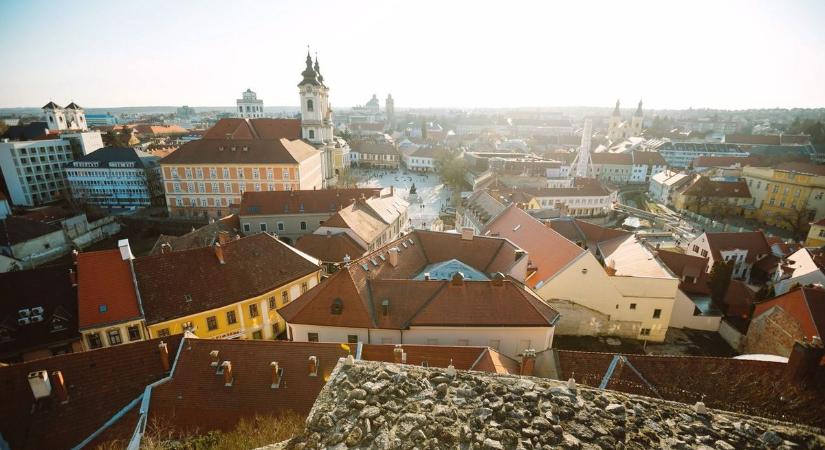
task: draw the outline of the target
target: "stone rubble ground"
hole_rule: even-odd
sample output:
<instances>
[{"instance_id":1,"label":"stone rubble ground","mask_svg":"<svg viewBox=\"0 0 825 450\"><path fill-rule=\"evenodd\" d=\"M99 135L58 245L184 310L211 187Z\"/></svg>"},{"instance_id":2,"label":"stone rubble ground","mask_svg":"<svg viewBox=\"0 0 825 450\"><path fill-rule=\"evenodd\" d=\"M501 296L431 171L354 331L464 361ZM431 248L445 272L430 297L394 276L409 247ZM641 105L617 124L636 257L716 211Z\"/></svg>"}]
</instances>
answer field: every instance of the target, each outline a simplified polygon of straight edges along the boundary
<instances>
[{"instance_id":1,"label":"stone rubble ground","mask_svg":"<svg viewBox=\"0 0 825 450\"><path fill-rule=\"evenodd\" d=\"M568 388L566 384L555 380L459 371L452 377L443 369L360 361L349 366L340 364L321 393L308 419L305 433L277 447L298 450L328 448L435 449L450 448L473 449L708 449L825 449L825 436L817 429L713 410L705 414L696 413L693 406L644 397L580 387Z\"/></svg>"}]
</instances>

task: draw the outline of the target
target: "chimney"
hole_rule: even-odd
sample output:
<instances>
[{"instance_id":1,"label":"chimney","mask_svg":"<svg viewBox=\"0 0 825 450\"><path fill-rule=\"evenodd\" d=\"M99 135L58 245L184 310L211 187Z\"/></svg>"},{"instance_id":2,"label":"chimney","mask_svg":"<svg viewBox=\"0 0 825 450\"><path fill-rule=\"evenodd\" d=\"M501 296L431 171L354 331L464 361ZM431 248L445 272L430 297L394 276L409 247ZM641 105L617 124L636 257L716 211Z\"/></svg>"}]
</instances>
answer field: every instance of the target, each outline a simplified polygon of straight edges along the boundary
<instances>
[{"instance_id":1,"label":"chimney","mask_svg":"<svg viewBox=\"0 0 825 450\"><path fill-rule=\"evenodd\" d=\"M210 356L213 360L210 364L211 367L218 368L220 363L219 362L219 352L218 350L214 350L210 352Z\"/></svg>"},{"instance_id":2,"label":"chimney","mask_svg":"<svg viewBox=\"0 0 825 450\"><path fill-rule=\"evenodd\" d=\"M431 279L430 274L429 272L425 272L424 275L424 279L425 281L429 281Z\"/></svg>"},{"instance_id":3,"label":"chimney","mask_svg":"<svg viewBox=\"0 0 825 450\"><path fill-rule=\"evenodd\" d=\"M473 228L468 227L464 227L461 231L461 239L464 240L469 240L467 241L473 240L474 231Z\"/></svg>"},{"instance_id":4,"label":"chimney","mask_svg":"<svg viewBox=\"0 0 825 450\"><path fill-rule=\"evenodd\" d=\"M274 361L270 363L271 373L271 388L276 389L279 387L281 379L281 370L278 363Z\"/></svg>"},{"instance_id":5,"label":"chimney","mask_svg":"<svg viewBox=\"0 0 825 450\"><path fill-rule=\"evenodd\" d=\"M71 284L72 287L77 287L78 283L77 282L77 274L73 269L69 269L69 277Z\"/></svg>"},{"instance_id":6,"label":"chimney","mask_svg":"<svg viewBox=\"0 0 825 450\"><path fill-rule=\"evenodd\" d=\"M331 230L326 230L326 236L328 239L332 237L332 233Z\"/></svg>"},{"instance_id":7,"label":"chimney","mask_svg":"<svg viewBox=\"0 0 825 450\"><path fill-rule=\"evenodd\" d=\"M233 385L234 379L232 372L232 366L230 361L224 361L222 364L224 379L224 387L230 387Z\"/></svg>"},{"instance_id":8,"label":"chimney","mask_svg":"<svg viewBox=\"0 0 825 450\"><path fill-rule=\"evenodd\" d=\"M120 252L122 260L128 260L135 259L131 251L128 239L122 239L118 241L118 245Z\"/></svg>"},{"instance_id":9,"label":"chimney","mask_svg":"<svg viewBox=\"0 0 825 450\"><path fill-rule=\"evenodd\" d=\"M533 348L528 348L523 351L520 369L520 375L525 376L532 376L534 371L536 356L536 352Z\"/></svg>"},{"instance_id":10,"label":"chimney","mask_svg":"<svg viewBox=\"0 0 825 450\"><path fill-rule=\"evenodd\" d=\"M405 358L403 357L404 351L402 345L401 346L400 344L395 346L393 350L393 362L397 364L401 364L404 362Z\"/></svg>"},{"instance_id":11,"label":"chimney","mask_svg":"<svg viewBox=\"0 0 825 450\"><path fill-rule=\"evenodd\" d=\"M498 287L503 286L503 282L505 278L503 274L501 272L497 272L493 275L492 284L493 286L497 286Z\"/></svg>"},{"instance_id":12,"label":"chimney","mask_svg":"<svg viewBox=\"0 0 825 450\"><path fill-rule=\"evenodd\" d=\"M171 244L167 242L161 244L161 254L165 254L171 252Z\"/></svg>"},{"instance_id":13,"label":"chimney","mask_svg":"<svg viewBox=\"0 0 825 450\"><path fill-rule=\"evenodd\" d=\"M231 238L228 231L223 230L218 232L218 243L223 246L229 243Z\"/></svg>"},{"instance_id":14,"label":"chimney","mask_svg":"<svg viewBox=\"0 0 825 450\"><path fill-rule=\"evenodd\" d=\"M451 283L452 286L462 286L464 282L464 277L463 273L459 272L455 272L452 276Z\"/></svg>"},{"instance_id":15,"label":"chimney","mask_svg":"<svg viewBox=\"0 0 825 450\"><path fill-rule=\"evenodd\" d=\"M72 260L74 265L77 265L77 260L79 253L76 249L74 250L72 250Z\"/></svg>"},{"instance_id":16,"label":"chimney","mask_svg":"<svg viewBox=\"0 0 825 450\"><path fill-rule=\"evenodd\" d=\"M312 377L313 377L317 376L318 372L318 358L313 355L308 358L308 375Z\"/></svg>"},{"instance_id":17,"label":"chimney","mask_svg":"<svg viewBox=\"0 0 825 450\"><path fill-rule=\"evenodd\" d=\"M809 382L813 380L817 373L820 363L825 355L825 351L821 338L815 336L811 342L804 341L796 341L793 346L792 350L787 363L786 372L788 380L804 387Z\"/></svg>"},{"instance_id":18,"label":"chimney","mask_svg":"<svg viewBox=\"0 0 825 450\"><path fill-rule=\"evenodd\" d=\"M51 374L51 382L54 387L54 391L61 404L65 404L69 401L67 388L61 371L52 371Z\"/></svg>"},{"instance_id":19,"label":"chimney","mask_svg":"<svg viewBox=\"0 0 825 450\"><path fill-rule=\"evenodd\" d=\"M398 265L399 253L399 249L396 247L394 247L389 249L388 254L389 263L392 267L396 267Z\"/></svg>"},{"instance_id":20,"label":"chimney","mask_svg":"<svg viewBox=\"0 0 825 450\"><path fill-rule=\"evenodd\" d=\"M161 341L158 346L161 362L164 372L168 372L170 369L169 359L169 355L167 345L165 342Z\"/></svg>"},{"instance_id":21,"label":"chimney","mask_svg":"<svg viewBox=\"0 0 825 450\"><path fill-rule=\"evenodd\" d=\"M38 371L30 372L27 377L33 395L36 401L37 400L50 396L52 389L48 374L45 370Z\"/></svg>"},{"instance_id":22,"label":"chimney","mask_svg":"<svg viewBox=\"0 0 825 450\"><path fill-rule=\"evenodd\" d=\"M215 254L220 264L225 264L225 261L222 247L220 243L217 243L213 246Z\"/></svg>"}]
</instances>

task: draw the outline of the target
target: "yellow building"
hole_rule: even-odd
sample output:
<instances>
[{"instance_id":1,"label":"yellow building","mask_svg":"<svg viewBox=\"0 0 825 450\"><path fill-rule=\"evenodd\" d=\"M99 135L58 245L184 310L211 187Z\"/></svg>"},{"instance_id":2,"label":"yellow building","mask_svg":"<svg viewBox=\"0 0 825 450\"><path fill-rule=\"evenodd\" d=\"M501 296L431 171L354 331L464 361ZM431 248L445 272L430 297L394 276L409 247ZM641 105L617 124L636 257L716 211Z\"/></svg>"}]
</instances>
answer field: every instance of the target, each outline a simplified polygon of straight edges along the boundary
<instances>
[{"instance_id":1,"label":"yellow building","mask_svg":"<svg viewBox=\"0 0 825 450\"><path fill-rule=\"evenodd\" d=\"M743 174L753 195L756 219L765 224L792 230L798 230L814 220L818 220L825 216L825 200L822 196L825 192L825 167L807 163L783 163L774 168L756 167L744 167Z\"/></svg>"},{"instance_id":2,"label":"yellow building","mask_svg":"<svg viewBox=\"0 0 825 450\"><path fill-rule=\"evenodd\" d=\"M825 219L816 222L811 224L811 227L807 235L807 238L805 242L805 247L820 247L825 246Z\"/></svg>"},{"instance_id":3,"label":"yellow building","mask_svg":"<svg viewBox=\"0 0 825 450\"><path fill-rule=\"evenodd\" d=\"M285 330L285 323L276 310L320 283L320 267L317 261L265 233L261 233L210 247L174 252L169 252L135 259L134 264L137 281L150 339L189 331L202 338L223 338L274 339Z\"/></svg>"}]
</instances>

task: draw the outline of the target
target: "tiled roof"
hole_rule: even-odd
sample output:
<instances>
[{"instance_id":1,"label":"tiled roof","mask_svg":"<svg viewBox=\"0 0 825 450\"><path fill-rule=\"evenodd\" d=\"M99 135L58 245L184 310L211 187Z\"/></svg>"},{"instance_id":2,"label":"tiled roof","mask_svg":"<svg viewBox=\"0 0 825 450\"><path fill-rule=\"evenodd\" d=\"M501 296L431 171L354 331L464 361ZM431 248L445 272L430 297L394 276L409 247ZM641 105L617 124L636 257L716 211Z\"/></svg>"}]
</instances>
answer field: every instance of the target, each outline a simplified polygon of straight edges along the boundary
<instances>
[{"instance_id":1,"label":"tiled roof","mask_svg":"<svg viewBox=\"0 0 825 450\"><path fill-rule=\"evenodd\" d=\"M9 139L13 141L22 141L34 139L48 133L48 124L45 122L32 122L24 125L14 125L9 127L1 137Z\"/></svg>"},{"instance_id":2,"label":"tiled roof","mask_svg":"<svg viewBox=\"0 0 825 450\"><path fill-rule=\"evenodd\" d=\"M409 205L407 201L393 195L365 198L359 198L354 202L338 211L323 223L323 227L346 228L351 230L366 243L371 244L383 234L391 224L395 222L407 209Z\"/></svg>"},{"instance_id":3,"label":"tiled roof","mask_svg":"<svg viewBox=\"0 0 825 450\"><path fill-rule=\"evenodd\" d=\"M633 164L633 156L629 153L614 153L602 152L600 153L595 153L591 154L591 159L593 164L602 164L623 165L627 165L629 166Z\"/></svg>"},{"instance_id":4,"label":"tiled roof","mask_svg":"<svg viewBox=\"0 0 825 450\"><path fill-rule=\"evenodd\" d=\"M372 196L380 193L381 188L345 188L341 189L303 190L258 192L250 191L243 193L239 215L243 216L266 215L295 214L299 213L314 214L326 213L332 214L350 204L362 195Z\"/></svg>"},{"instance_id":5,"label":"tiled roof","mask_svg":"<svg viewBox=\"0 0 825 450\"><path fill-rule=\"evenodd\" d=\"M515 204L511 204L504 212L499 215L485 228L484 233L488 235L499 236L508 239L528 252L529 264L535 269L535 273L526 280L526 284L531 287L535 287L539 283L545 281L553 276L586 251L552 229L544 225L519 208Z\"/></svg>"},{"instance_id":6,"label":"tiled roof","mask_svg":"<svg viewBox=\"0 0 825 450\"><path fill-rule=\"evenodd\" d=\"M712 357L679 356L623 355L644 379L624 364L618 364L608 382L607 389L642 395L691 404L701 400L709 407L806 423L821 426L825 425L825 417L819 412L825 399L825 384L820 382L807 391L798 389L790 383L777 381L783 379L787 370L785 363ZM614 358L614 354L558 350L552 350L558 353L560 379L575 378L576 382L592 386L599 386ZM785 401L777 400L782 398L794 400Z\"/></svg>"},{"instance_id":7,"label":"tiled roof","mask_svg":"<svg viewBox=\"0 0 825 450\"><path fill-rule=\"evenodd\" d=\"M709 232L705 233L714 261L718 261L722 259L720 251L740 249L748 251L746 258L746 262L751 263L755 262L758 256L770 254L771 250L763 231L755 231L751 232Z\"/></svg>"},{"instance_id":8,"label":"tiled roof","mask_svg":"<svg viewBox=\"0 0 825 450\"><path fill-rule=\"evenodd\" d=\"M301 138L301 121L297 119L274 119L266 118L252 119L226 118L219 121L203 135L202 139L226 140L228 136L233 140L238 139L264 139L275 140L283 138L292 140Z\"/></svg>"},{"instance_id":9,"label":"tiled roof","mask_svg":"<svg viewBox=\"0 0 825 450\"><path fill-rule=\"evenodd\" d=\"M207 247L142 257L133 260L147 323L152 324L224 306L259 295L319 270L319 267L276 238L264 233L234 240L222 247L225 264L219 263L214 247Z\"/></svg>"},{"instance_id":10,"label":"tiled roof","mask_svg":"<svg viewBox=\"0 0 825 450\"><path fill-rule=\"evenodd\" d=\"M79 329L101 326L139 318L141 314L138 307L138 302L129 261L122 259L119 249L81 253L77 255Z\"/></svg>"},{"instance_id":11,"label":"tiled roof","mask_svg":"<svg viewBox=\"0 0 825 450\"><path fill-rule=\"evenodd\" d=\"M25 219L27 219L47 223L54 224L58 223L62 220L67 218L76 216L80 214L61 204L57 204L55 205L49 205L26 210L26 212L18 216Z\"/></svg>"},{"instance_id":12,"label":"tiled roof","mask_svg":"<svg viewBox=\"0 0 825 450\"><path fill-rule=\"evenodd\" d=\"M575 224L584 236L586 241L594 244L614 239L618 237L631 235L633 233L623 230L604 227L579 219L573 219Z\"/></svg>"},{"instance_id":13,"label":"tiled roof","mask_svg":"<svg viewBox=\"0 0 825 450\"><path fill-rule=\"evenodd\" d=\"M308 413L321 389L340 358L349 354L341 344L325 343L307 343L276 341L187 339L178 361L172 380L155 388L151 397L150 420L158 420L168 424L178 431L195 430L232 429L241 418L250 419L257 415L278 415L290 410L302 415ZM231 387L225 386L223 375L216 375L216 369L210 366L213 359L209 353L217 349L221 361L230 361L234 380ZM271 362L277 362L283 371L280 387L272 389ZM310 356L316 356L318 363L318 376L308 376L308 360ZM355 354L355 344L349 350Z\"/></svg>"},{"instance_id":14,"label":"tiled roof","mask_svg":"<svg viewBox=\"0 0 825 450\"><path fill-rule=\"evenodd\" d=\"M729 144L774 145L780 145L780 135L756 135L734 134L726 134L724 141Z\"/></svg>"},{"instance_id":15,"label":"tiled roof","mask_svg":"<svg viewBox=\"0 0 825 450\"><path fill-rule=\"evenodd\" d=\"M3 400L0 404L0 433L13 449L68 449L76 446L111 418L122 408L142 394L147 385L165 376L158 350L159 340L151 340L84 352L63 355L0 368L0 384L3 394ZM61 405L54 394L36 404L26 376L31 372L40 370L61 371L67 387L69 402ZM167 344L171 359L177 351L181 336L172 336L164 339Z\"/></svg>"},{"instance_id":16,"label":"tiled roof","mask_svg":"<svg viewBox=\"0 0 825 450\"><path fill-rule=\"evenodd\" d=\"M659 250L656 254L659 259L678 277L684 280L684 277L691 277L695 282L685 281L680 282L680 289L686 293L691 294L706 295L710 293L707 281L706 267L708 262L707 258L666 250Z\"/></svg>"},{"instance_id":17,"label":"tiled roof","mask_svg":"<svg viewBox=\"0 0 825 450\"><path fill-rule=\"evenodd\" d=\"M825 176L825 165L802 162L787 162L775 166L775 170L787 171L792 172L809 174L821 176Z\"/></svg>"},{"instance_id":18,"label":"tiled roof","mask_svg":"<svg viewBox=\"0 0 825 450\"><path fill-rule=\"evenodd\" d=\"M504 280L501 286L494 286L492 281L465 281L459 286L452 286L450 281L412 280L427 264L456 259L485 273L509 272L516 260L516 247L504 239L477 236L470 240L463 240L459 234L430 232L418 230L350 264L294 301L281 308L279 312L287 322L319 325L370 328L404 329L412 325L483 326L542 326L553 322L558 314L529 291L509 280ZM389 262L387 251L391 248L399 248L398 263L394 268ZM343 305L342 314L332 314L330 306L339 298ZM385 299L389 301L389 312L384 315L382 303Z\"/></svg>"},{"instance_id":19,"label":"tiled roof","mask_svg":"<svg viewBox=\"0 0 825 450\"><path fill-rule=\"evenodd\" d=\"M397 155L398 153L397 149L392 144L386 143L380 143L369 141L356 141L351 146L351 150L357 153L374 154L385 155L383 154Z\"/></svg>"},{"instance_id":20,"label":"tiled roof","mask_svg":"<svg viewBox=\"0 0 825 450\"><path fill-rule=\"evenodd\" d=\"M751 194L746 181L742 179L733 182L712 180L704 176L700 176L690 185L683 191L683 195L690 196L708 197L717 198L751 198Z\"/></svg>"},{"instance_id":21,"label":"tiled roof","mask_svg":"<svg viewBox=\"0 0 825 450\"><path fill-rule=\"evenodd\" d=\"M320 151L300 140L283 139L232 139L228 140L212 139L201 139L185 143L177 150L162 159L160 164L198 164L203 163L218 164L297 164L320 153Z\"/></svg>"},{"instance_id":22,"label":"tiled roof","mask_svg":"<svg viewBox=\"0 0 825 450\"><path fill-rule=\"evenodd\" d=\"M0 362L6 357L56 344L78 340L78 316L77 293L70 280L68 264L28 270L0 273L0 328L6 329L11 340L0 340ZM43 307L42 321L23 325L18 323L19 309L29 309L36 307Z\"/></svg>"},{"instance_id":23,"label":"tiled roof","mask_svg":"<svg viewBox=\"0 0 825 450\"><path fill-rule=\"evenodd\" d=\"M729 308L729 314L736 315L740 312L748 311L750 307L754 302L756 295L756 293L743 282L739 280L731 280L731 281L726 291L723 301Z\"/></svg>"},{"instance_id":24,"label":"tiled roof","mask_svg":"<svg viewBox=\"0 0 825 450\"><path fill-rule=\"evenodd\" d=\"M438 346L405 344L400 346L406 354L406 363L412 365L421 365L426 362L427 366L434 367L447 368L451 363L457 370L475 370L494 373L505 373L518 374L520 367L518 362L511 358L503 355L493 349L486 347L456 346ZM393 362L395 345L363 344L361 360Z\"/></svg>"},{"instance_id":25,"label":"tiled roof","mask_svg":"<svg viewBox=\"0 0 825 450\"><path fill-rule=\"evenodd\" d=\"M60 226L14 216L9 216L0 220L0 245L7 245L11 246L34 239L55 232L63 230Z\"/></svg>"},{"instance_id":26,"label":"tiled roof","mask_svg":"<svg viewBox=\"0 0 825 450\"><path fill-rule=\"evenodd\" d=\"M796 319L804 332L807 339L817 336L825 336L825 289L813 287L802 287L793 290L783 295L756 304L753 314L754 319L774 307L780 307Z\"/></svg>"},{"instance_id":27,"label":"tiled roof","mask_svg":"<svg viewBox=\"0 0 825 450\"><path fill-rule=\"evenodd\" d=\"M362 247L348 234L344 232L333 234L309 234L299 237L295 244L296 248L324 262L342 262L347 255L352 259L356 259L363 255L367 249Z\"/></svg>"},{"instance_id":28,"label":"tiled roof","mask_svg":"<svg viewBox=\"0 0 825 450\"><path fill-rule=\"evenodd\" d=\"M602 183L597 180L592 180L581 178L576 178L573 187L534 188L527 188L521 189L521 191L534 197L576 197L599 196L607 196L611 193Z\"/></svg>"},{"instance_id":29,"label":"tiled roof","mask_svg":"<svg viewBox=\"0 0 825 450\"><path fill-rule=\"evenodd\" d=\"M634 164L639 165L655 165L664 166L668 164L662 155L658 152L654 151L642 151L636 150L632 152Z\"/></svg>"},{"instance_id":30,"label":"tiled roof","mask_svg":"<svg viewBox=\"0 0 825 450\"><path fill-rule=\"evenodd\" d=\"M96 162L100 168L111 168L111 163L131 162L135 164L134 168L147 168L151 166L156 166L160 158L132 148L107 147L103 147L81 157L67 164L67 168L82 168L83 166L77 163L85 163Z\"/></svg>"},{"instance_id":31,"label":"tiled roof","mask_svg":"<svg viewBox=\"0 0 825 450\"><path fill-rule=\"evenodd\" d=\"M715 167L728 167L738 165L742 167L747 166L762 166L761 158L754 156L743 157L729 156L699 156L693 160L692 164L694 168Z\"/></svg>"},{"instance_id":32,"label":"tiled roof","mask_svg":"<svg viewBox=\"0 0 825 450\"><path fill-rule=\"evenodd\" d=\"M189 132L186 129L178 125L136 125L135 129L138 133L145 134L158 135L181 134L185 134Z\"/></svg>"},{"instance_id":33,"label":"tiled roof","mask_svg":"<svg viewBox=\"0 0 825 450\"><path fill-rule=\"evenodd\" d=\"M181 236L160 235L153 247L150 253L152 255L161 253L163 244L169 244L171 251L179 251L207 247L217 242L219 233L223 231L229 233L229 237L233 239L237 236L240 230L240 223L238 215L233 214L224 217L212 223L199 228Z\"/></svg>"},{"instance_id":34,"label":"tiled roof","mask_svg":"<svg viewBox=\"0 0 825 450\"><path fill-rule=\"evenodd\" d=\"M586 237L576 224L573 218L568 216L564 216L545 222L545 225L549 227L570 241L576 243L583 243L586 241Z\"/></svg>"}]
</instances>

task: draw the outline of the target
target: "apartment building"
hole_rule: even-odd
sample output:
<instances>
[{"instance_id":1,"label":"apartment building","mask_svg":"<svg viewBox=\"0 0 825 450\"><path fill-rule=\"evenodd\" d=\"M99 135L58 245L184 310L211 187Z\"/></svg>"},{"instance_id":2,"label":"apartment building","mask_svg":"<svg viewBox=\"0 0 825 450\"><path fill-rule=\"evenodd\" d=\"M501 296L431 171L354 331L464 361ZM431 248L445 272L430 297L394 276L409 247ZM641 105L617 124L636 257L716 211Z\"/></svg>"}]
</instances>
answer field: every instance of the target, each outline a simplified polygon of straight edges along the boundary
<instances>
[{"instance_id":1,"label":"apartment building","mask_svg":"<svg viewBox=\"0 0 825 450\"><path fill-rule=\"evenodd\" d=\"M788 162L772 167L745 167L741 174L747 182L753 196L757 219L764 224L790 229L797 229L800 225L825 219L825 166L799 162Z\"/></svg>"},{"instance_id":2,"label":"apartment building","mask_svg":"<svg viewBox=\"0 0 825 450\"><path fill-rule=\"evenodd\" d=\"M303 190L321 189L323 181L321 151L301 140L301 121L292 119L222 119L199 140L188 142L160 161L167 207L172 216L197 216L217 218L228 214L239 206L244 192Z\"/></svg>"}]
</instances>

